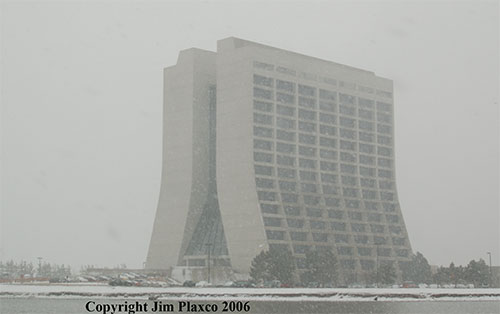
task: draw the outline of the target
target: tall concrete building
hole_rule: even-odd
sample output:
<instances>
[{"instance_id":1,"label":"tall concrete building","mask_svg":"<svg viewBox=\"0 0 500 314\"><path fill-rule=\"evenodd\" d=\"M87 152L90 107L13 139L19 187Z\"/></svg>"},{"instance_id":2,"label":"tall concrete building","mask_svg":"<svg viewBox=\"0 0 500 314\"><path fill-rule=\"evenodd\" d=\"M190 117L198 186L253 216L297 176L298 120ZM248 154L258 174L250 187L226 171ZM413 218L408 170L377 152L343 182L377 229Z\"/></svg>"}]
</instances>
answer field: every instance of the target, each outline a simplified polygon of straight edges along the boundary
<instances>
[{"instance_id":1,"label":"tall concrete building","mask_svg":"<svg viewBox=\"0 0 500 314\"><path fill-rule=\"evenodd\" d=\"M205 269L209 266L231 269L236 273L248 274L252 259L263 250L273 247L284 247L292 251L298 270L305 268L305 251L312 249L330 249L337 254L343 280L347 282L363 281L363 276L374 271L379 264L391 262L396 266L409 259L411 248L398 200L395 178L393 81L377 76L371 72L235 38L219 40L216 52L192 49L181 51L176 65L164 70L164 109L163 162L161 192L146 264L149 269Z\"/></svg>"}]
</instances>

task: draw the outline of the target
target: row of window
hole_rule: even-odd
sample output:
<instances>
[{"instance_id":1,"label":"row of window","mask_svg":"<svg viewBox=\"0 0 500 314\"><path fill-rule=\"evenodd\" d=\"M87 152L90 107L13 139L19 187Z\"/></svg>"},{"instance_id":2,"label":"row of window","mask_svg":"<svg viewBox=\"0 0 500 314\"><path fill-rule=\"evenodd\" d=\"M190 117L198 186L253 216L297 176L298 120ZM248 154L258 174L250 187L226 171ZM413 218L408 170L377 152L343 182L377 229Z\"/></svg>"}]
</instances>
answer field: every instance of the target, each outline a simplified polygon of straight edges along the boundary
<instances>
[{"instance_id":1,"label":"row of window","mask_svg":"<svg viewBox=\"0 0 500 314\"><path fill-rule=\"evenodd\" d=\"M350 209L365 209L371 211L377 211L382 209L386 212L395 212L396 207L395 203L366 201L361 202L357 200L344 199L345 208ZM323 217L324 210L323 208L309 207L303 208L300 206L292 204L283 204L283 211L288 216L301 216L301 213L310 217ZM328 217L334 219L343 219L343 211L334 208L341 208L341 200L337 198L325 197L324 200L326 206L331 207L327 209ZM280 205L265 202L261 202L260 205L263 213L274 214L279 214ZM362 220L362 214L358 212L349 211L349 218L353 220ZM363 203L364 207L361 206Z\"/></svg>"},{"instance_id":2,"label":"row of window","mask_svg":"<svg viewBox=\"0 0 500 314\"><path fill-rule=\"evenodd\" d=\"M392 157L393 149L386 147L340 140L339 143L339 149L344 151L346 153L340 156L347 161L354 162L355 154L359 153L377 155L381 157ZM254 139L254 148L259 150L270 151L274 151L287 154L297 154L297 144L294 142L285 142L262 139ZM332 138L324 137L319 136L319 149L320 157L326 159L337 159L337 140ZM298 153L303 156L307 156L316 157L318 152L318 148L314 146L307 146L311 144L300 143L298 147ZM360 162L367 164L373 164L374 160L372 156L359 157ZM347 155L351 153L351 157Z\"/></svg>"},{"instance_id":3,"label":"row of window","mask_svg":"<svg viewBox=\"0 0 500 314\"><path fill-rule=\"evenodd\" d=\"M316 120L318 112L299 108L298 110L293 106L289 106L295 104L295 100L291 95L281 94L277 94L277 101L280 103L276 105L276 113L280 115L295 117L297 112L299 118L310 120ZM343 105L339 105L338 113L344 118L349 119L348 116L363 119L359 121L362 121L368 124L362 126L370 129L370 123L375 120L375 111L363 109L358 109L354 107ZM319 101L319 109L327 112L319 112L319 115L327 115L331 113L337 113L337 105L334 103ZM316 107L316 100L304 97L298 97L298 106L314 110ZM273 113L273 103L259 101L255 100L254 105L255 110L263 111ZM376 113L377 121L391 125L393 124L391 113L379 112ZM336 121L336 118L331 119Z\"/></svg>"},{"instance_id":4,"label":"row of window","mask_svg":"<svg viewBox=\"0 0 500 314\"><path fill-rule=\"evenodd\" d=\"M292 231L288 232L280 230L270 230L266 230L266 235L268 240L277 240L284 241L287 233L290 241L299 242L326 242L340 244L347 244L351 243L351 237L356 244L389 245L388 241L388 237L380 236L357 235L334 233L335 234L328 233L304 232ZM395 244L398 243L405 242L404 237L393 237L393 244L400 246L403 244ZM395 239L396 243L394 243Z\"/></svg>"},{"instance_id":5,"label":"row of window","mask_svg":"<svg viewBox=\"0 0 500 314\"><path fill-rule=\"evenodd\" d=\"M375 143L375 133L358 132L353 130L334 127L320 124L320 134L327 136L335 136L334 140L340 139L353 140L359 140L364 142ZM274 139L274 138L285 141L296 142L297 138L297 131L290 131L282 129L276 129L273 127L258 125L259 124L253 126L253 133L256 137L260 137ZM317 136L316 134L299 133L298 136L299 143L315 145L318 143ZM381 145L392 146L392 137L383 135L377 134L377 143ZM374 152L374 145L360 143L360 151L366 151L372 153Z\"/></svg>"},{"instance_id":6,"label":"row of window","mask_svg":"<svg viewBox=\"0 0 500 314\"><path fill-rule=\"evenodd\" d=\"M320 186L315 183L279 180L277 186L275 180L263 177L256 177L256 184L257 188L268 189L276 189L278 186L281 191L292 192L297 192L300 186L300 191L306 193L320 193L320 187L321 187L323 194L340 195L341 193L345 196L348 196L353 193L357 195L359 194L360 190L356 188L356 189L345 187L347 185L357 187L357 177L341 176L341 181L344 186L342 188L337 185L327 184L323 184ZM393 182L389 181L379 181L379 185L380 189L388 190L392 190L394 186ZM371 193L377 191L366 189L361 189L361 194L367 198L372 198ZM362 187L376 188L374 180L366 182L361 178L363 185ZM381 192L385 194L385 191Z\"/></svg>"},{"instance_id":7,"label":"row of window","mask_svg":"<svg viewBox=\"0 0 500 314\"><path fill-rule=\"evenodd\" d=\"M362 130L366 132L375 132L375 125L377 133L380 134L392 135L393 131L391 126L384 124L377 123L376 126L374 122L339 116L338 119L338 123L341 127ZM298 117L299 118L298 129L304 131L312 133L316 132L316 121L318 120L316 112L300 109ZM276 116L276 127L284 129L297 129L297 121L294 117L288 116L285 114L280 114L283 116ZM254 112L254 123L265 125L273 125L274 117L272 115ZM330 125L337 125L337 116L332 114L320 113L319 116L319 121L326 124L336 131L335 128ZM349 132L347 131L343 131L346 136ZM282 113L286 111L283 110Z\"/></svg>"},{"instance_id":8,"label":"row of window","mask_svg":"<svg viewBox=\"0 0 500 314\"><path fill-rule=\"evenodd\" d=\"M301 101L307 102L307 99L315 104L316 100L316 88L308 86L299 85L299 95L296 99L295 90L292 91L284 88L294 89L294 86L286 84L282 84L278 91L274 92L274 90L260 87L253 87L253 97L256 99L260 99L268 101L275 101L285 104L295 105L297 100L299 105L302 105ZM389 103L372 100L341 93L338 94L338 100L337 97L337 92L321 89L319 89L319 101L336 103L337 101L341 104L356 106L363 109L374 110L381 112L392 113L392 105ZM354 112L350 114L354 116ZM312 105L308 107L313 107Z\"/></svg>"},{"instance_id":9,"label":"row of window","mask_svg":"<svg viewBox=\"0 0 500 314\"><path fill-rule=\"evenodd\" d=\"M361 190L361 194L359 189L347 188L340 188L336 186L326 185L322 185L322 194L326 196L333 195L340 195L340 191L344 197L360 198L360 193L363 200L378 200L377 190ZM298 192L297 186L296 182L280 181L281 199L283 203L298 203L299 196L297 194L283 193L286 192ZM278 201L278 194L273 191L267 190L265 191L258 191L258 197L260 201L267 201L274 202ZM316 193L321 194L321 192L316 184L301 183L301 193ZM320 204L320 196L305 194L303 196L304 204L309 205L316 205ZM395 196L393 192L380 191L380 200L385 201L394 201ZM259 181L258 187L263 189L263 184ZM275 187L264 187L272 190Z\"/></svg>"},{"instance_id":10,"label":"row of window","mask_svg":"<svg viewBox=\"0 0 500 314\"><path fill-rule=\"evenodd\" d=\"M263 220L266 227L285 227L284 224L285 220L287 226L293 228L304 228L306 220L302 219L284 218L271 216L264 216ZM384 225L370 224L355 222L350 222L351 231L361 233L370 231L374 233L384 233ZM327 229L327 221L321 220L308 220L310 229L315 229L322 230ZM337 231L347 231L348 223L335 221L331 223L331 229ZM386 215L386 220L392 224L396 224L400 221L398 215ZM389 232L392 234L401 234L402 230L400 226L389 225ZM381 222L381 215L368 218L376 218L376 219L368 221Z\"/></svg>"},{"instance_id":11,"label":"row of window","mask_svg":"<svg viewBox=\"0 0 500 314\"><path fill-rule=\"evenodd\" d=\"M282 66L276 66L276 69L274 65L258 61L254 61L254 68L269 71L274 71L289 76L302 78L307 80L318 81L334 86L337 86L337 80L333 78L318 76L314 74L305 72L298 71ZM361 92L369 94L375 94L379 96L391 99L392 97L392 93L387 91L379 90L369 87L360 85L350 82L340 80L338 86L345 89L356 90L356 89ZM254 84L264 86L273 87L273 78L272 78L256 74L254 76ZM281 83L281 88L285 88L286 82L288 81L276 79L276 82L285 82L285 84ZM288 84L294 86L295 82L288 82ZM276 83L278 88L280 83Z\"/></svg>"},{"instance_id":12,"label":"row of window","mask_svg":"<svg viewBox=\"0 0 500 314\"><path fill-rule=\"evenodd\" d=\"M295 156L277 155L276 162L279 165L291 166L295 167L297 164L300 168L313 169L318 169L318 163L321 170L334 171L338 171L339 167L337 162L327 161L328 160L337 160L337 152L329 150L320 150L320 155L323 160L309 159L304 155L304 150L297 159ZM392 169L393 164L393 160L388 158L354 154L346 152L340 152L340 162L353 163L355 164L360 163L360 174L364 176L375 176L375 169L368 166L375 166L375 164L379 167ZM258 163L274 163L275 157L274 152L263 152L273 150L273 145L266 141L254 140L254 161ZM295 147L291 146L276 145L280 147L278 153L295 154ZM345 173L351 173L351 169L356 174L356 169L344 166ZM349 165L341 163L340 165ZM299 153L301 152L299 146ZM258 150L265 150L263 151L256 151Z\"/></svg>"},{"instance_id":13,"label":"row of window","mask_svg":"<svg viewBox=\"0 0 500 314\"><path fill-rule=\"evenodd\" d=\"M277 172L275 175L275 166L256 165L254 167L256 175L271 176L276 176L279 178L293 179L297 178L297 172L299 175L299 179L303 181L311 181L315 182L318 181L318 172L306 170L299 170L288 168L277 167ZM321 171L339 172L343 174L357 175L358 174L357 170L358 166L347 164L340 164L340 171L337 170L337 164L335 163L324 161L320 161L320 167ZM377 174L375 174L375 168L359 166L359 171L359 175L363 177L376 177L386 179L393 179L393 174L391 170L377 169ZM355 185L357 180L353 177L347 176L343 176L345 182L349 185ZM321 177L327 178L322 182L328 182L328 173L321 172ZM349 182L350 178L354 178L353 181Z\"/></svg>"}]
</instances>

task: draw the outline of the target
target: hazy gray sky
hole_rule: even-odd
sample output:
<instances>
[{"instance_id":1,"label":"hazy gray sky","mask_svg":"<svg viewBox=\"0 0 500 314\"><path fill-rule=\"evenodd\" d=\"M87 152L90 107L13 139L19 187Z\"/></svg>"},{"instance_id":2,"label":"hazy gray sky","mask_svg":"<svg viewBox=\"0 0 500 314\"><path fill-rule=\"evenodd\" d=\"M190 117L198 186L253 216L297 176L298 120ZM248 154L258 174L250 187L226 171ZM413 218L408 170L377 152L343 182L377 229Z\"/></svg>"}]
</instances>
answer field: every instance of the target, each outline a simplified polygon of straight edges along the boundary
<instances>
[{"instance_id":1,"label":"hazy gray sky","mask_svg":"<svg viewBox=\"0 0 500 314\"><path fill-rule=\"evenodd\" d=\"M400 201L413 249L422 252L432 264L467 263L470 259L487 258L486 251L493 252L493 263L499 265L499 127L498 93L499 79L499 2L321 2L316 1L216 2L211 1L152 3L138 2L34 3L3 2L1 6L1 107L2 111L1 234L0 260L12 259L34 261L39 255L47 261L74 265L91 264L110 267L124 262L130 267L141 267L146 256L159 194L162 126L162 68L175 64L179 50L194 47L215 51L217 39L234 36L368 70L394 80L397 183Z\"/></svg>"}]
</instances>

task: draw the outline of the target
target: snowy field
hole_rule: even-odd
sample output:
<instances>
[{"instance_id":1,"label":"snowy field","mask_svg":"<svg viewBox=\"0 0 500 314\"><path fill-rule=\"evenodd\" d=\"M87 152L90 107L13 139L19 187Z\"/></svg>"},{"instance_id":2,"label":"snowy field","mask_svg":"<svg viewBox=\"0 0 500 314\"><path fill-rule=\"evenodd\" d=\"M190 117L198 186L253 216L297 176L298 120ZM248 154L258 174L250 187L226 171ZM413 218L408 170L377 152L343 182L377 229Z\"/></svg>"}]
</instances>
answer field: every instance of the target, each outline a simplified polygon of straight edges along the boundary
<instances>
[{"instance_id":1,"label":"snowy field","mask_svg":"<svg viewBox=\"0 0 500 314\"><path fill-rule=\"evenodd\" d=\"M179 299L188 298L192 300L233 300L290 301L371 301L375 300L382 301L420 301L441 300L445 301L456 300L470 301L475 300L485 300L500 301L500 289L373 289L319 288L315 289L303 288L215 288L211 287L203 288L171 287L166 288L152 287L116 287L105 285L69 285L39 284L35 285L17 284L0 284L0 297L30 297L87 298L131 298L146 299L152 297L157 297L161 299Z\"/></svg>"}]
</instances>

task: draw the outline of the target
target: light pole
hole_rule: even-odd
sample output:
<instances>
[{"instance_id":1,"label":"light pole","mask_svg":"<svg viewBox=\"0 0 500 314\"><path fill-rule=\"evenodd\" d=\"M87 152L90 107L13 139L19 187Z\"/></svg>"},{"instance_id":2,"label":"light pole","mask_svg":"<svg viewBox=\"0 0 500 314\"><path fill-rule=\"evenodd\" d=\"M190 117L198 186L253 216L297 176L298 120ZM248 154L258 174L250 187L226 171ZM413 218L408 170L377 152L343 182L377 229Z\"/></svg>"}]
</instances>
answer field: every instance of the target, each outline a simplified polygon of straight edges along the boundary
<instances>
[{"instance_id":1,"label":"light pole","mask_svg":"<svg viewBox=\"0 0 500 314\"><path fill-rule=\"evenodd\" d=\"M489 285L491 289L493 281L492 278L492 274L491 257L491 252L487 252L487 253L489 256L489 280L490 284Z\"/></svg>"},{"instance_id":2,"label":"light pole","mask_svg":"<svg viewBox=\"0 0 500 314\"><path fill-rule=\"evenodd\" d=\"M212 244L210 243L205 244L205 245L207 248L208 252L207 256L208 260L208 265L207 263L208 269L208 283L210 283L211 271L210 267L211 253L211 248Z\"/></svg>"}]
</instances>

